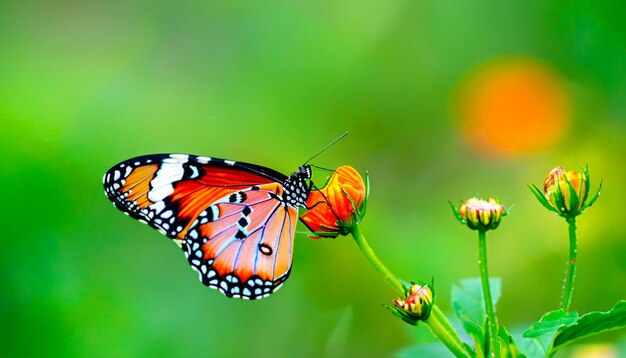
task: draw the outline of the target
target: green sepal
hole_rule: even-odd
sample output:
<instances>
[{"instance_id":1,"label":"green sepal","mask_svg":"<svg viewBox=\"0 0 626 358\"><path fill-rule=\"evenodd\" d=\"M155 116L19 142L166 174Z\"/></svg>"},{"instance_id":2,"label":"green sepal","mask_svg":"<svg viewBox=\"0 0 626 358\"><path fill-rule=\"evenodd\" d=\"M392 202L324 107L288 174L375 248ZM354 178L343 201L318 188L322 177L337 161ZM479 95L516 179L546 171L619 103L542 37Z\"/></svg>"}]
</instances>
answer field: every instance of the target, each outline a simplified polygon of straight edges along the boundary
<instances>
[{"instance_id":1,"label":"green sepal","mask_svg":"<svg viewBox=\"0 0 626 358\"><path fill-rule=\"evenodd\" d=\"M576 190L567 177L566 174L564 177L567 184L570 196L568 205L565 205L565 209L568 213L568 217L572 218L580 214L579 207L579 203L580 203L579 199L578 194ZM560 193L560 186L559 191Z\"/></svg>"},{"instance_id":2,"label":"green sepal","mask_svg":"<svg viewBox=\"0 0 626 358\"><path fill-rule=\"evenodd\" d=\"M551 196L553 201L556 206L556 210L558 211L560 215L565 217L568 210L566 205L565 204L565 200L562 193L560 184L560 180L557 176L556 180L556 184L555 182L556 187Z\"/></svg>"},{"instance_id":3,"label":"green sepal","mask_svg":"<svg viewBox=\"0 0 626 358\"><path fill-rule=\"evenodd\" d=\"M404 290L403 294L406 296L406 292L407 293L409 289L412 284L412 283L401 278L397 276L396 277L398 280L402 285Z\"/></svg>"},{"instance_id":4,"label":"green sepal","mask_svg":"<svg viewBox=\"0 0 626 358\"><path fill-rule=\"evenodd\" d=\"M585 203L581 209L581 211L586 209L587 208L592 206L599 197L601 192L603 182L601 181L598 189L595 195L590 199L588 203Z\"/></svg>"},{"instance_id":5,"label":"green sepal","mask_svg":"<svg viewBox=\"0 0 626 358\"><path fill-rule=\"evenodd\" d=\"M369 173L370 172L366 171L365 176L365 196L363 200L362 208L361 210L363 215L365 215L367 204L368 198L369 200L370 190L370 182Z\"/></svg>"},{"instance_id":6,"label":"green sepal","mask_svg":"<svg viewBox=\"0 0 626 358\"><path fill-rule=\"evenodd\" d=\"M560 214L547 200L544 195L542 191L533 184L529 185L528 186L531 191L535 196L540 203L547 209L558 214Z\"/></svg>"},{"instance_id":7,"label":"green sepal","mask_svg":"<svg viewBox=\"0 0 626 358\"><path fill-rule=\"evenodd\" d=\"M512 205L502 213L502 217L508 216L512 210L515 206L515 203L512 203L514 204L510 204Z\"/></svg>"},{"instance_id":8,"label":"green sepal","mask_svg":"<svg viewBox=\"0 0 626 358\"><path fill-rule=\"evenodd\" d=\"M416 326L419 321L419 319L405 310L392 306L383 303L383 307L387 308L390 312L401 319L405 322L411 325Z\"/></svg>"},{"instance_id":9,"label":"green sepal","mask_svg":"<svg viewBox=\"0 0 626 358\"><path fill-rule=\"evenodd\" d=\"M334 239L338 237L340 233L341 232L311 232L314 234L311 236L315 237L324 238L330 238ZM346 235L350 233L345 234Z\"/></svg>"},{"instance_id":10,"label":"green sepal","mask_svg":"<svg viewBox=\"0 0 626 358\"><path fill-rule=\"evenodd\" d=\"M448 201L449 204L455 217L460 223L464 225L467 223L466 221L461 215L457 207L450 201Z\"/></svg>"},{"instance_id":11,"label":"green sepal","mask_svg":"<svg viewBox=\"0 0 626 358\"><path fill-rule=\"evenodd\" d=\"M579 196L580 200L585 204L587 200L589 195L590 183L590 176L587 163L585 163L585 167L583 169L582 167L584 189L584 194L582 198L580 198L580 193ZM583 186L581 186L581 191L583 190ZM582 207L581 210L582 212Z\"/></svg>"}]
</instances>

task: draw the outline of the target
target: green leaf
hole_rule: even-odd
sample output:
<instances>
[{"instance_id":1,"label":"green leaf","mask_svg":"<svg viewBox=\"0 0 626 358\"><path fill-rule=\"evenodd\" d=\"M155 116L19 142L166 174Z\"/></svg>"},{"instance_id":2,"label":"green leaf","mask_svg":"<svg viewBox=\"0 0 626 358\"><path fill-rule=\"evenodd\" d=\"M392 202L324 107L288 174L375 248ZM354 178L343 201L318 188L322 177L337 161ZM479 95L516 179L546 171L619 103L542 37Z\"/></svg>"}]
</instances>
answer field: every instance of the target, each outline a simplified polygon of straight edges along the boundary
<instances>
[{"instance_id":1,"label":"green leaf","mask_svg":"<svg viewBox=\"0 0 626 358\"><path fill-rule=\"evenodd\" d=\"M559 328L573 324L578 318L578 312L573 312L567 313L562 310L558 310L547 313L541 317L540 321L535 323L523 333L523 336L527 338L533 338L540 344L546 353L549 351L552 344L554 334L558 331Z\"/></svg>"},{"instance_id":2,"label":"green leaf","mask_svg":"<svg viewBox=\"0 0 626 358\"><path fill-rule=\"evenodd\" d=\"M481 326L486 319L485 307L483 298L481 282L481 278L469 278L460 280L460 286L453 285L452 290L452 305L457 316L463 321L470 320ZM501 293L501 282L500 278L490 278L491 293L493 304L496 305Z\"/></svg>"},{"instance_id":3,"label":"green leaf","mask_svg":"<svg viewBox=\"0 0 626 358\"><path fill-rule=\"evenodd\" d=\"M516 341L518 346L520 350L526 357L531 358L545 358L546 354L544 349L537 340L528 338L521 337L517 337Z\"/></svg>"},{"instance_id":4,"label":"green leaf","mask_svg":"<svg viewBox=\"0 0 626 358\"><path fill-rule=\"evenodd\" d=\"M594 312L588 313L582 316L574 323L566 327L562 327L555 336L552 346L552 353L562 346L575 340L615 329L626 328L626 301L622 300L615 305L610 311L604 312Z\"/></svg>"},{"instance_id":5,"label":"green leaf","mask_svg":"<svg viewBox=\"0 0 626 358\"><path fill-rule=\"evenodd\" d=\"M431 343L429 344L419 344L407 347L400 350L395 353L395 356L399 358L429 357L455 357L443 344L439 343Z\"/></svg>"},{"instance_id":6,"label":"green leaf","mask_svg":"<svg viewBox=\"0 0 626 358\"><path fill-rule=\"evenodd\" d=\"M488 341L486 325L486 318L485 307L482 290L481 279L479 278L462 279L459 286L453 284L452 291L452 305L456 315L463 323L463 327L467 333L471 336L474 341L474 346L476 354L479 358L487 349L486 342ZM501 287L499 278L491 278L490 283L492 296L492 300L495 306L500 296Z\"/></svg>"},{"instance_id":7,"label":"green leaf","mask_svg":"<svg viewBox=\"0 0 626 358\"><path fill-rule=\"evenodd\" d=\"M486 341L485 336L485 330L473 321L464 321L463 326L464 330L472 337L474 345L474 353L476 357L484 357L486 352L484 345Z\"/></svg>"},{"instance_id":8,"label":"green leaf","mask_svg":"<svg viewBox=\"0 0 626 358\"><path fill-rule=\"evenodd\" d=\"M558 213L558 211L552 207L545 197L542 191L533 184L528 186L531 191L535 196L540 203L547 209L553 212Z\"/></svg>"},{"instance_id":9,"label":"green leaf","mask_svg":"<svg viewBox=\"0 0 626 358\"><path fill-rule=\"evenodd\" d=\"M509 357L514 358L521 357L525 357L525 355L521 353L516 344L512 336L509 334L504 326L500 326L498 332L497 343L499 346L499 357Z\"/></svg>"}]
</instances>

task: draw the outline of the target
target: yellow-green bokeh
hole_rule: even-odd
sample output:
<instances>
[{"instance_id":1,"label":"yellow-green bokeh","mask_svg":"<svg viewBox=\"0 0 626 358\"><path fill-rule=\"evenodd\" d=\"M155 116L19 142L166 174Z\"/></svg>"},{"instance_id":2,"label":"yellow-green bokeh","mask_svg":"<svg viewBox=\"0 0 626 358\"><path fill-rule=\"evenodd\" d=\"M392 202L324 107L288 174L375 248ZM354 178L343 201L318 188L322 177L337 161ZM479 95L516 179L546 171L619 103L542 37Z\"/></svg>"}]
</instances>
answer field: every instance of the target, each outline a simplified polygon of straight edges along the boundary
<instances>
[{"instance_id":1,"label":"yellow-green bokeh","mask_svg":"<svg viewBox=\"0 0 626 358\"><path fill-rule=\"evenodd\" d=\"M626 295L626 231L622 212L626 195L626 37L623 1L582 1L573 3L478 1L464 3L443 1L239 2L7 1L0 12L0 201L1 234L0 269L0 356L186 356L378 356L392 354L420 340L431 341L424 328L411 329L382 309L396 294L363 258L350 238L314 241L298 235L292 276L278 293L258 302L235 301L201 285L178 248L157 232L122 215L104 197L100 177L112 165L135 155L166 152L192 153L255 163L288 173L347 129L351 134L313 162L329 169L346 163L370 173L372 189L362 229L388 268L407 280L429 281L434 275L438 303L450 314L450 286L461 278L477 276L476 235L457 223L446 201L493 195L514 210L488 238L490 273L502 277L503 296L497 308L500 321L517 332L558 305L567 252L566 223L540 206L525 185L542 183L549 170L558 165L573 169L588 162L594 187L604 178L604 189L600 200L579 219L578 270L572 308L581 312L607 309ZM472 145L459 114L459 101L470 78L490 64L513 58L541 64L554 75L568 102L567 122L552 139L531 150L506 151L495 145Z\"/></svg>"}]
</instances>

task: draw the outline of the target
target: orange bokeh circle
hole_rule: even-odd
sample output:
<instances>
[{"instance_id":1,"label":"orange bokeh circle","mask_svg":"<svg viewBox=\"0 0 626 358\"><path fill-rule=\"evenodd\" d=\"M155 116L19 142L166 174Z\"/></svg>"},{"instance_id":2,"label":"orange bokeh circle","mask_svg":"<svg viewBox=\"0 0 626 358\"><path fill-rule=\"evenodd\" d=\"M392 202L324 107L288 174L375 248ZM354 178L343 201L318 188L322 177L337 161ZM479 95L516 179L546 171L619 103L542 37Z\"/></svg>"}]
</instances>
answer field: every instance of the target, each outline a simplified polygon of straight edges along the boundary
<instances>
[{"instance_id":1,"label":"orange bokeh circle","mask_svg":"<svg viewBox=\"0 0 626 358\"><path fill-rule=\"evenodd\" d=\"M503 153L523 153L534 152L548 148L559 140L564 134L570 119L570 102L561 79L555 71L541 62L528 59L506 59L492 62L479 68L471 74L461 87L456 108L466 137L475 148L481 152L496 150Z\"/></svg>"}]
</instances>

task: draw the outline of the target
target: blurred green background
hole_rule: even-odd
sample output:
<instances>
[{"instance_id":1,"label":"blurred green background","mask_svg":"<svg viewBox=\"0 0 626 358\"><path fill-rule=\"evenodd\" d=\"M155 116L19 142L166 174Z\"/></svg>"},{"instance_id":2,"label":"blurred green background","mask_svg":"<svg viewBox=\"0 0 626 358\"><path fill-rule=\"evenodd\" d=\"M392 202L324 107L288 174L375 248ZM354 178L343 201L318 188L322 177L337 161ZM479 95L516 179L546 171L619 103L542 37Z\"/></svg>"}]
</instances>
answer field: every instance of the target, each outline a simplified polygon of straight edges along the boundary
<instances>
[{"instance_id":1,"label":"blurred green background","mask_svg":"<svg viewBox=\"0 0 626 358\"><path fill-rule=\"evenodd\" d=\"M426 328L412 329L381 308L396 295L361 255L350 237L316 241L298 235L292 276L279 292L264 300L252 302L229 299L200 284L178 248L160 234L120 214L103 195L101 176L110 166L135 155L165 152L193 153L261 164L288 174L346 129L351 134L313 162L331 168L347 163L370 175L372 185L368 213L361 227L384 262L405 280L435 280L439 304L449 314L450 286L461 278L477 276L475 234L455 222L447 203L480 194L497 196L514 211L489 238L490 273L503 278L503 294L498 309L500 320L514 331L523 329L558 304L567 253L566 222L543 209L525 186L530 183L540 184L556 164L573 170L588 162L594 188L604 179L603 196L579 219L579 267L572 308L581 312L607 309L626 296L626 252L623 204L626 199L626 38L624 1L545 2L451 1L236 2L232 3L148 1L143 2L3 1L0 17L0 119L2 248L0 252L0 356L135 356L139 355L276 356L375 356L395 354L417 342L434 342ZM598 337L598 341L619 342L624 332Z\"/></svg>"}]
</instances>

